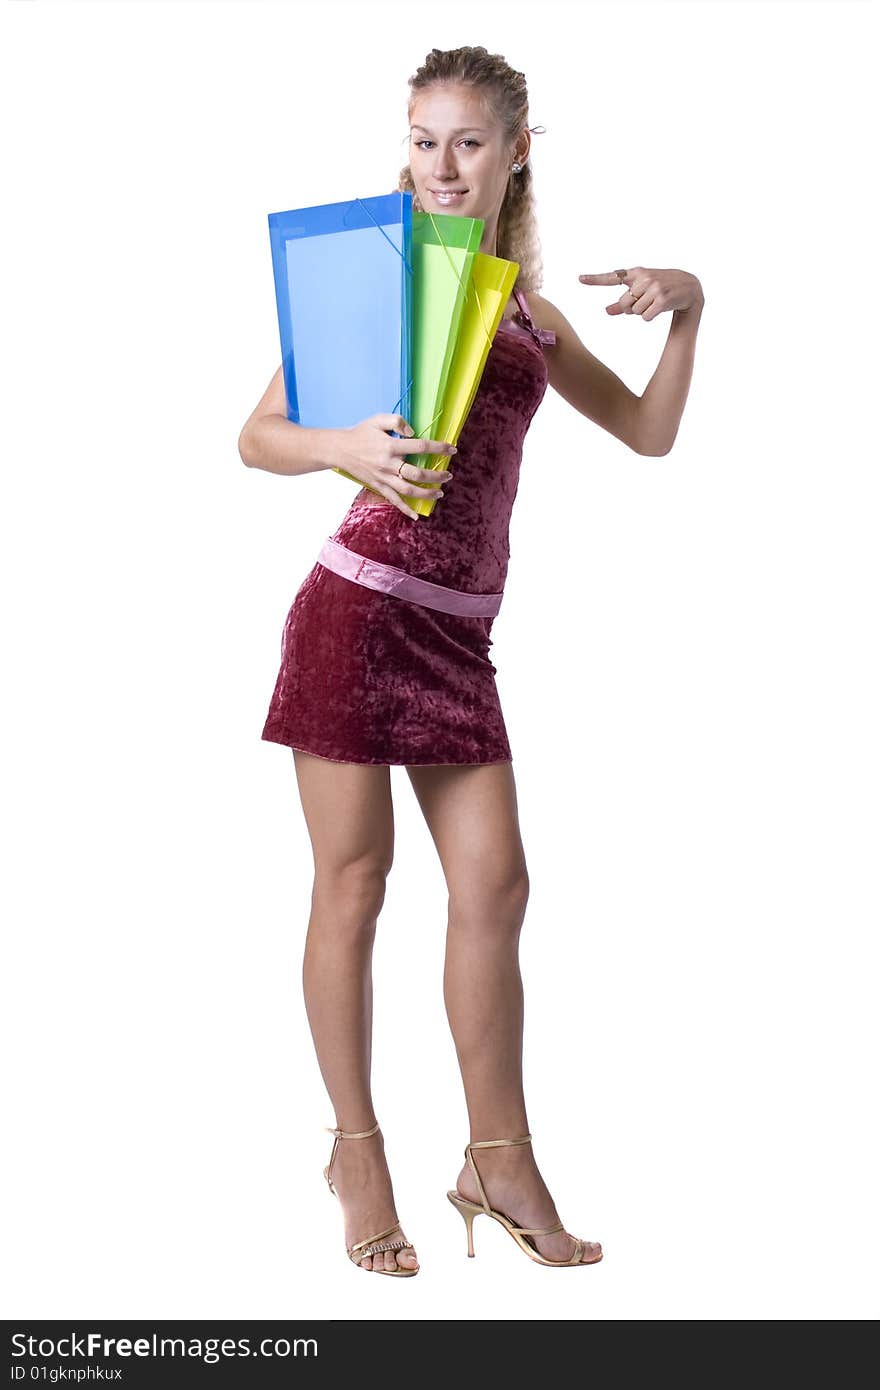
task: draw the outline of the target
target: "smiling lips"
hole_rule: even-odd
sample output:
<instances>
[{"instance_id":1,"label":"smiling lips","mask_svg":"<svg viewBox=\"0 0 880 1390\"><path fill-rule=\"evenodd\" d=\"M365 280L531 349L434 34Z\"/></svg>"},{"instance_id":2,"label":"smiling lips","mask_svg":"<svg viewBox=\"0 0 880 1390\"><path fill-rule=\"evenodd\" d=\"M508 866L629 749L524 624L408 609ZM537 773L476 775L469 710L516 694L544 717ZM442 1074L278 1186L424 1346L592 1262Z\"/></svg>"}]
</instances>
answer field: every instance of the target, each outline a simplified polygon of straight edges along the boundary
<instances>
[{"instance_id":1,"label":"smiling lips","mask_svg":"<svg viewBox=\"0 0 880 1390\"><path fill-rule=\"evenodd\" d=\"M434 198L441 203L448 204L457 202L466 194L467 190L429 190Z\"/></svg>"}]
</instances>

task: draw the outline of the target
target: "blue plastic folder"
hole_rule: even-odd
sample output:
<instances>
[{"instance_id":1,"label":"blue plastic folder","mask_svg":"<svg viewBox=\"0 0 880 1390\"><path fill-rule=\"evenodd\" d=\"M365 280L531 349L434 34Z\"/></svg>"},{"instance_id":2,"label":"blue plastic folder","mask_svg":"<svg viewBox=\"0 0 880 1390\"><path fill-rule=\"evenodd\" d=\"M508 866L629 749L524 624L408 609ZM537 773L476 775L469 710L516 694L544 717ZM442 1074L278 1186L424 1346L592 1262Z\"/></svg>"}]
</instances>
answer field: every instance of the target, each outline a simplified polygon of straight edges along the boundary
<instances>
[{"instance_id":1,"label":"blue plastic folder","mask_svg":"<svg viewBox=\"0 0 880 1390\"><path fill-rule=\"evenodd\" d=\"M413 324L412 279L412 194L396 193L272 213L268 217L288 419L303 426L345 429L378 412L396 413L410 418Z\"/></svg>"}]
</instances>

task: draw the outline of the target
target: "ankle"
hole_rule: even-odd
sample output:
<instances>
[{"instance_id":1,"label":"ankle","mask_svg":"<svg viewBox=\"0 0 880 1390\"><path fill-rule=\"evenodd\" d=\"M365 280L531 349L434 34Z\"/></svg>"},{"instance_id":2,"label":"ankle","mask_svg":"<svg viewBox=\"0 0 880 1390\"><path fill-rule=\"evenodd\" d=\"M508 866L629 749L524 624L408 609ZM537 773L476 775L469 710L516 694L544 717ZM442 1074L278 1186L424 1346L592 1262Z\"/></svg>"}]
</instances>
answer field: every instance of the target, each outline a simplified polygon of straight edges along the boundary
<instances>
[{"instance_id":1,"label":"ankle","mask_svg":"<svg viewBox=\"0 0 880 1390\"><path fill-rule=\"evenodd\" d=\"M357 1178L358 1174L366 1178L379 1172L387 1173L387 1162L381 1132L367 1139L349 1141L341 1140L336 1151L335 1165L343 1172Z\"/></svg>"},{"instance_id":2,"label":"ankle","mask_svg":"<svg viewBox=\"0 0 880 1390\"><path fill-rule=\"evenodd\" d=\"M512 1146L501 1146L493 1148L471 1150L471 1156L476 1166L481 1174L521 1174L531 1171L538 1171L531 1144ZM465 1158L465 1167L470 1168L467 1158Z\"/></svg>"},{"instance_id":3,"label":"ankle","mask_svg":"<svg viewBox=\"0 0 880 1390\"><path fill-rule=\"evenodd\" d=\"M531 1139L524 1143L513 1144L493 1145L489 1147L480 1147L481 1140L473 1139L469 1141L473 1147L472 1152L477 1162L513 1159L521 1159L531 1155L533 1147ZM515 1131L509 1130L511 1137L528 1134L527 1130L523 1129Z\"/></svg>"},{"instance_id":4,"label":"ankle","mask_svg":"<svg viewBox=\"0 0 880 1390\"><path fill-rule=\"evenodd\" d=\"M356 1134L367 1138L376 1137L367 1133L375 1129L376 1134L381 1133L381 1128L375 1128L378 1124L376 1117L373 1115L367 1118L360 1118L355 1121L348 1117L349 1122L344 1124L337 1119L335 1129L343 1132L344 1135ZM341 1142L346 1142L342 1134L340 1136ZM334 1129L329 1129L330 1134L334 1133Z\"/></svg>"}]
</instances>

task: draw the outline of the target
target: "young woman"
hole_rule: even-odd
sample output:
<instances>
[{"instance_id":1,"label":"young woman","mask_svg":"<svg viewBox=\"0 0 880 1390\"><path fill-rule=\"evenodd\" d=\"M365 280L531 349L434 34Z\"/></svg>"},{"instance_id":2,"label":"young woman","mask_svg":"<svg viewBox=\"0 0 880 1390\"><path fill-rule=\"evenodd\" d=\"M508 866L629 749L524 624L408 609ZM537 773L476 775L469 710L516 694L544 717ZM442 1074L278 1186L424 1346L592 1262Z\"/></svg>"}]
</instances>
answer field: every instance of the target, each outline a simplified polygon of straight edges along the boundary
<instances>
[{"instance_id":1,"label":"young woman","mask_svg":"<svg viewBox=\"0 0 880 1390\"><path fill-rule=\"evenodd\" d=\"M365 483L297 593L284 627L281 664L262 737L292 747L298 787L313 849L315 873L303 966L304 997L320 1068L337 1117L326 1180L342 1202L348 1256L362 1269L402 1276L418 1272L417 1255L398 1222L383 1141L371 1100L372 947L392 860L394 831L389 766L405 765L442 864L450 895L443 992L469 1110L470 1141L450 1199L466 1221L469 1254L474 1216L485 1213L502 1223L529 1258L551 1265L596 1264L602 1257L601 1245L566 1233L536 1162L529 1134L522 1076L523 992L517 949L530 886L519 827L511 753L489 656L491 628L508 569L508 530L526 431L549 383L583 416L643 455L666 455L674 442L688 392L703 294L697 278L683 271L637 269L579 277L587 284L626 286L612 313L673 316L659 367L640 397L588 351L562 312L535 291L540 282L525 78L483 47L431 52L410 82L410 156L398 186L413 195L413 209L484 219L481 251L520 263L519 280L494 339L458 447L414 438L408 420L379 414L345 430L310 430L288 421L280 368L242 430L239 449L246 465L289 476L340 466ZM449 456L440 472L426 472L402 460L414 452ZM438 505L423 519L404 502L427 488Z\"/></svg>"}]
</instances>

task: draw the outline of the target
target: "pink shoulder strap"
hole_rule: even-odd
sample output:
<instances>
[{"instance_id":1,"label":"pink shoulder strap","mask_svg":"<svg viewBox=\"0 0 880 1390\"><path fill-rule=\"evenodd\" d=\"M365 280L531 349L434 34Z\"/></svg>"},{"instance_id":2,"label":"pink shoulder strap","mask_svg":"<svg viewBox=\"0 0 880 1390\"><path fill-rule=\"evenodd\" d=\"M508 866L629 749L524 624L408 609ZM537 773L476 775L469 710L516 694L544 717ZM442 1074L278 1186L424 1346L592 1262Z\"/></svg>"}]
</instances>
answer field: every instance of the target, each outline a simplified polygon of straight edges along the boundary
<instances>
[{"instance_id":1,"label":"pink shoulder strap","mask_svg":"<svg viewBox=\"0 0 880 1390\"><path fill-rule=\"evenodd\" d=\"M531 327L533 325L526 298L523 291L517 287L514 287L514 294L526 324Z\"/></svg>"},{"instance_id":2,"label":"pink shoulder strap","mask_svg":"<svg viewBox=\"0 0 880 1390\"><path fill-rule=\"evenodd\" d=\"M525 325L540 344L556 344L556 335L553 330L543 329L538 329L532 319L524 293L518 288L514 288L514 295L520 308Z\"/></svg>"}]
</instances>

